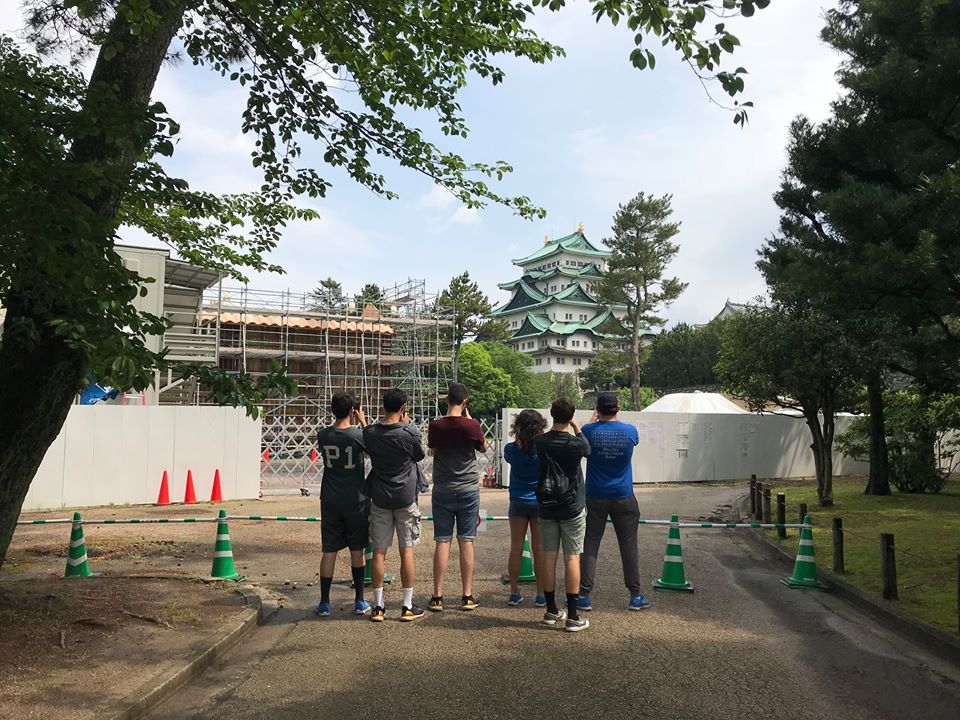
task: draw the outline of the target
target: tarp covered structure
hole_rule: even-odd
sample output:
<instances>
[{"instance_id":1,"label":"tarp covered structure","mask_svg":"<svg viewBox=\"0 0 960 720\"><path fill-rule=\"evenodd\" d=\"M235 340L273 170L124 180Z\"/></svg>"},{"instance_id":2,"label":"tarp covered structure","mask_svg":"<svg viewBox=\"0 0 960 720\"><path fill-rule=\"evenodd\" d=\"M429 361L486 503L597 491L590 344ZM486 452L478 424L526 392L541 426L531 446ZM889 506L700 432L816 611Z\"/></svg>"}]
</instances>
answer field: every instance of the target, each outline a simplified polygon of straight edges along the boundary
<instances>
[{"instance_id":1,"label":"tarp covered structure","mask_svg":"<svg viewBox=\"0 0 960 720\"><path fill-rule=\"evenodd\" d=\"M697 392L690 393L677 393L665 395L650 405L644 408L641 412L656 412L702 414L750 414L747 410L737 405L719 393Z\"/></svg>"}]
</instances>

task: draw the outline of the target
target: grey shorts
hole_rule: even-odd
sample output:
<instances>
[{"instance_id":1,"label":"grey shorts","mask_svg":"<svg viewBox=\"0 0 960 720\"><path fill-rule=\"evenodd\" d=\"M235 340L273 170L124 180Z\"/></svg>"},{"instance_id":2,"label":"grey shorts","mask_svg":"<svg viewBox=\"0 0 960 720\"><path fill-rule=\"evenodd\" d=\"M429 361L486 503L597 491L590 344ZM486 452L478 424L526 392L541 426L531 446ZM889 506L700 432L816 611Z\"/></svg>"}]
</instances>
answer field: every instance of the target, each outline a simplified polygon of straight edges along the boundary
<instances>
[{"instance_id":1,"label":"grey shorts","mask_svg":"<svg viewBox=\"0 0 960 720\"><path fill-rule=\"evenodd\" d=\"M562 543L564 556L579 555L583 550L586 521L586 512L585 510L575 517L563 520L548 519L541 516L539 522L542 548L546 552L559 552Z\"/></svg>"},{"instance_id":2,"label":"grey shorts","mask_svg":"<svg viewBox=\"0 0 960 720\"><path fill-rule=\"evenodd\" d=\"M369 522L369 533L371 541L376 549L385 549L390 547L393 542L394 531L396 531L399 549L413 547L419 544L421 531L421 514L417 503L413 503L406 507L397 509L383 509L371 503Z\"/></svg>"}]
</instances>

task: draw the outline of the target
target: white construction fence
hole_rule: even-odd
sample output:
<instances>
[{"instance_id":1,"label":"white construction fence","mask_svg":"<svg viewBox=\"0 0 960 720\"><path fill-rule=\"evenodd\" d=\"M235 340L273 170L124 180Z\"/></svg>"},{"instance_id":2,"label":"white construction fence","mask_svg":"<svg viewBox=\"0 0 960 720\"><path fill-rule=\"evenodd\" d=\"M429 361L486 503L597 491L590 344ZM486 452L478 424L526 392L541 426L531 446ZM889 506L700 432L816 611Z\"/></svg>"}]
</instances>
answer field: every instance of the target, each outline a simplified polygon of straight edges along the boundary
<instances>
[{"instance_id":1,"label":"white construction fence","mask_svg":"<svg viewBox=\"0 0 960 720\"><path fill-rule=\"evenodd\" d=\"M31 510L111 504L156 503L163 472L168 472L171 501L178 502L184 499L187 471L192 471L197 500L209 500L215 471L220 470L223 499L257 498L259 494L261 421L249 419L241 409L223 407L110 405L80 406L72 407L60 434L50 447L28 492L22 509Z\"/></svg>"},{"instance_id":2,"label":"white construction fence","mask_svg":"<svg viewBox=\"0 0 960 720\"><path fill-rule=\"evenodd\" d=\"M749 479L752 473L761 478L811 477L816 474L809 430L803 418L769 414L704 414L623 411L618 418L637 427L640 441L634 452L632 466L635 483L703 481ZM867 473L868 464L834 452L834 475ZM509 431L513 418L520 409L503 409L504 444L510 441ZM836 419L836 435L846 430L853 417L839 415ZM509 485L509 465L500 458L503 485ZM580 424L589 421L592 411L577 411L576 419ZM549 422L549 411L544 409L540 411Z\"/></svg>"}]
</instances>

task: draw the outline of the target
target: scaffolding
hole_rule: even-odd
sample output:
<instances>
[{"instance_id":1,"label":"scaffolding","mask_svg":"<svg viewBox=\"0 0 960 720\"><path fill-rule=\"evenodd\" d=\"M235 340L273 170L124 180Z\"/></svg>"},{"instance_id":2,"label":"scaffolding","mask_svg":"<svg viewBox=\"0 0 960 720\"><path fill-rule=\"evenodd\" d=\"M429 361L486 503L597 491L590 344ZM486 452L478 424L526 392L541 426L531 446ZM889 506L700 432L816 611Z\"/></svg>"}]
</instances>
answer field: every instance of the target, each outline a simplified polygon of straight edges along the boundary
<instances>
[{"instance_id":1,"label":"scaffolding","mask_svg":"<svg viewBox=\"0 0 960 720\"><path fill-rule=\"evenodd\" d=\"M286 367L288 375L298 383L298 395L268 400L263 405L264 478L275 478L270 484L302 486L321 474L313 455L317 430L332 421L328 410L332 394L345 390L363 405L372 421L380 412L382 394L390 387L399 387L408 394L408 409L414 423L424 425L439 414L440 397L445 394L453 355L453 308L440 306L437 295L427 295L424 281L411 279L384 290L380 299L250 289L246 287L213 287L205 294L200 326L216 330L218 365L229 372L263 374L277 363ZM207 401L202 387L198 392L199 402Z\"/></svg>"}]
</instances>

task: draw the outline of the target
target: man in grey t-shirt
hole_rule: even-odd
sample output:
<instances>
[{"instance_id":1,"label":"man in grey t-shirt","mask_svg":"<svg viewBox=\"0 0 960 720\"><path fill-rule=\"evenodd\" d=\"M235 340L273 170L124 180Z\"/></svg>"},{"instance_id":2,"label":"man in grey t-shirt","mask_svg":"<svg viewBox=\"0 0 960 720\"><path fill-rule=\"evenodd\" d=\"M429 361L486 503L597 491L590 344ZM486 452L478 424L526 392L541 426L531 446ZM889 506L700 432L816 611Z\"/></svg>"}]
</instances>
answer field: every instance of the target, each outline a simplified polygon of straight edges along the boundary
<instances>
[{"instance_id":1,"label":"man in grey t-shirt","mask_svg":"<svg viewBox=\"0 0 960 720\"><path fill-rule=\"evenodd\" d=\"M396 532L400 554L403 597L400 620L406 622L417 620L423 616L423 611L412 602L415 576L414 549L420 538L421 516L417 501L418 462L424 458L420 433L411 423L406 407L407 395L401 390L393 387L383 395L383 416L380 422L367 427L363 434L364 444L372 466L367 479L372 504L371 509L370 532L374 548L371 571L374 599L371 621L380 622L384 620L383 582L385 554Z\"/></svg>"},{"instance_id":2,"label":"man in grey t-shirt","mask_svg":"<svg viewBox=\"0 0 960 720\"><path fill-rule=\"evenodd\" d=\"M460 565L463 593L461 599L461 610L474 610L478 605L472 594L474 566L474 545L477 531L480 499L479 466L476 453L485 450L487 445L480 424L471 417L467 408L468 390L464 384L454 383L449 386L447 400L448 414L429 423L428 446L434 455L432 503L435 542L434 567L434 594L428 606L431 611L443 611L443 585L455 525L460 553Z\"/></svg>"}]
</instances>

